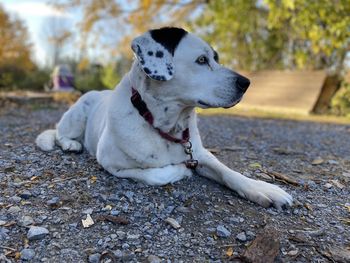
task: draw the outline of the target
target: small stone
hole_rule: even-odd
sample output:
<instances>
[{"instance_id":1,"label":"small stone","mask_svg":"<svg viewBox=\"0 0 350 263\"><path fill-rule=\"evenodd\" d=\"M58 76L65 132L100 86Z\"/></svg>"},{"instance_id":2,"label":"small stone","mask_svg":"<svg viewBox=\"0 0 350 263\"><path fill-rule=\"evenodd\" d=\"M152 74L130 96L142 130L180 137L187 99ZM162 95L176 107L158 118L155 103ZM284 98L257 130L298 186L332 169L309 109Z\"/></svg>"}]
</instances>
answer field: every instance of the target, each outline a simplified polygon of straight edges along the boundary
<instances>
[{"instance_id":1,"label":"small stone","mask_svg":"<svg viewBox=\"0 0 350 263\"><path fill-rule=\"evenodd\" d=\"M25 261L28 261L34 258L35 254L34 250L32 249L24 249L20 252L21 256L21 259Z\"/></svg>"},{"instance_id":2,"label":"small stone","mask_svg":"<svg viewBox=\"0 0 350 263\"><path fill-rule=\"evenodd\" d=\"M329 189L333 187L333 185L329 183L326 183L324 186L324 188Z\"/></svg>"},{"instance_id":3,"label":"small stone","mask_svg":"<svg viewBox=\"0 0 350 263\"><path fill-rule=\"evenodd\" d=\"M127 237L128 240L136 240L140 238L140 235L136 234L135 235L131 234L128 234Z\"/></svg>"},{"instance_id":4,"label":"small stone","mask_svg":"<svg viewBox=\"0 0 350 263\"><path fill-rule=\"evenodd\" d=\"M247 239L245 232L242 232L236 235L236 239L242 242L245 242Z\"/></svg>"},{"instance_id":5,"label":"small stone","mask_svg":"<svg viewBox=\"0 0 350 263\"><path fill-rule=\"evenodd\" d=\"M100 261L101 255L98 253L94 253L96 254L92 254L90 255L88 261L89 259L89 263L99 263Z\"/></svg>"},{"instance_id":6,"label":"small stone","mask_svg":"<svg viewBox=\"0 0 350 263\"><path fill-rule=\"evenodd\" d=\"M85 210L81 212L84 214L90 214L90 216L93 212L93 209L91 208L87 208L89 209L85 209Z\"/></svg>"},{"instance_id":7,"label":"small stone","mask_svg":"<svg viewBox=\"0 0 350 263\"><path fill-rule=\"evenodd\" d=\"M20 202L22 198L18 196L13 196L9 198L9 201L13 203L19 203Z\"/></svg>"},{"instance_id":8,"label":"small stone","mask_svg":"<svg viewBox=\"0 0 350 263\"><path fill-rule=\"evenodd\" d=\"M16 206L13 206L9 208L8 211L9 213L14 214L19 213L21 211L20 207Z\"/></svg>"},{"instance_id":9,"label":"small stone","mask_svg":"<svg viewBox=\"0 0 350 263\"><path fill-rule=\"evenodd\" d=\"M165 219L165 223L166 222L170 225L175 229L179 229L181 227L180 224L174 219L169 217Z\"/></svg>"},{"instance_id":10,"label":"small stone","mask_svg":"<svg viewBox=\"0 0 350 263\"><path fill-rule=\"evenodd\" d=\"M130 191L126 191L124 195L128 198L129 202L133 202L133 200L134 192Z\"/></svg>"},{"instance_id":11,"label":"small stone","mask_svg":"<svg viewBox=\"0 0 350 263\"><path fill-rule=\"evenodd\" d=\"M299 252L299 250L297 249L293 249L295 250L291 250L287 253L288 255L289 256L296 256Z\"/></svg>"},{"instance_id":12,"label":"small stone","mask_svg":"<svg viewBox=\"0 0 350 263\"><path fill-rule=\"evenodd\" d=\"M25 227L26 226L32 225L34 222L33 218L29 216L24 216L20 218L18 222L18 224Z\"/></svg>"},{"instance_id":13,"label":"small stone","mask_svg":"<svg viewBox=\"0 0 350 263\"><path fill-rule=\"evenodd\" d=\"M47 201L46 204L51 208L58 208L59 204L60 206L60 201L59 197L53 197L53 198Z\"/></svg>"},{"instance_id":14,"label":"small stone","mask_svg":"<svg viewBox=\"0 0 350 263\"><path fill-rule=\"evenodd\" d=\"M147 258L147 262L150 263L160 263L161 261L162 260L158 257L154 255L149 255Z\"/></svg>"},{"instance_id":15,"label":"small stone","mask_svg":"<svg viewBox=\"0 0 350 263\"><path fill-rule=\"evenodd\" d=\"M0 220L0 226L2 226L6 224L7 222L8 221Z\"/></svg>"},{"instance_id":16,"label":"small stone","mask_svg":"<svg viewBox=\"0 0 350 263\"><path fill-rule=\"evenodd\" d=\"M31 196L32 198L32 195L30 191L26 190L25 190L23 191L18 195L21 197L21 198L26 200L30 198Z\"/></svg>"},{"instance_id":17,"label":"small stone","mask_svg":"<svg viewBox=\"0 0 350 263\"><path fill-rule=\"evenodd\" d=\"M46 228L42 227L35 226L31 226L27 234L27 238L30 240L36 240L44 238L49 232Z\"/></svg>"},{"instance_id":18,"label":"small stone","mask_svg":"<svg viewBox=\"0 0 350 263\"><path fill-rule=\"evenodd\" d=\"M225 237L229 237L231 234L231 232L223 226L222 225L218 225L220 226L217 226L216 231L217 236L227 238Z\"/></svg>"}]
</instances>

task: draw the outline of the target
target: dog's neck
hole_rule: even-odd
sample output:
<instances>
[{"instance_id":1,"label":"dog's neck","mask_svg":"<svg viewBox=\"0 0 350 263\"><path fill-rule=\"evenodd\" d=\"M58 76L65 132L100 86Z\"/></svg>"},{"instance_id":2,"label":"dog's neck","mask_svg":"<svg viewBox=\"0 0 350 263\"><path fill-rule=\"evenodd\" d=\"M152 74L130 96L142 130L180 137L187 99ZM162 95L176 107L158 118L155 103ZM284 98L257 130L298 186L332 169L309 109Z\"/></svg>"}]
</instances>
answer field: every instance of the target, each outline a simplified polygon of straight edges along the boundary
<instances>
[{"instance_id":1,"label":"dog's neck","mask_svg":"<svg viewBox=\"0 0 350 263\"><path fill-rule=\"evenodd\" d=\"M149 79L141 70L135 61L131 70L128 75L129 88L133 87L135 89L139 92L143 100L146 104L149 110L152 114L154 119L153 126L160 129L164 132L169 133L173 135L178 135L189 126L189 121L190 117L194 110L194 107L189 107L183 104L167 98L162 97L159 91L161 88L162 82L155 83L158 86L154 86L155 82Z\"/></svg>"}]
</instances>

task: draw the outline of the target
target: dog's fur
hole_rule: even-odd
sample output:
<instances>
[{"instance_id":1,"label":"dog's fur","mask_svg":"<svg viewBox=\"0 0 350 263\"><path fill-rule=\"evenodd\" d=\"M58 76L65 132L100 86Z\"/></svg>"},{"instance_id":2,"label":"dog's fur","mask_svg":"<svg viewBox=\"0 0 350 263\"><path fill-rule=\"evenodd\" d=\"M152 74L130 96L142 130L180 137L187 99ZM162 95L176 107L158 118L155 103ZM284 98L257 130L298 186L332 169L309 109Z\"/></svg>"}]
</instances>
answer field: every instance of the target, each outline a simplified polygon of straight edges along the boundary
<instances>
[{"instance_id":1,"label":"dog's fur","mask_svg":"<svg viewBox=\"0 0 350 263\"><path fill-rule=\"evenodd\" d=\"M195 173L213 180L228 187L247 199L266 207L273 205L278 208L292 204L292 197L279 187L262 181L257 181L246 177L228 168L202 146L196 121L195 107L207 108L212 107L231 107L238 103L249 85L249 80L219 64L216 52L203 40L179 28L164 28L149 31L133 40L131 47L136 57L130 71L113 91L91 91L82 96L63 116L59 122L56 130L47 130L40 134L35 141L44 152L54 149L55 141L64 151L81 151L83 145L109 173L121 178L130 178L151 185L163 185L175 182L194 173L183 162L188 159L181 144L173 143L161 137L155 128L181 139L182 130L189 128L191 141L193 145L193 156L199 163ZM139 92L154 118L153 127L142 118L130 100L132 87Z\"/></svg>"}]
</instances>

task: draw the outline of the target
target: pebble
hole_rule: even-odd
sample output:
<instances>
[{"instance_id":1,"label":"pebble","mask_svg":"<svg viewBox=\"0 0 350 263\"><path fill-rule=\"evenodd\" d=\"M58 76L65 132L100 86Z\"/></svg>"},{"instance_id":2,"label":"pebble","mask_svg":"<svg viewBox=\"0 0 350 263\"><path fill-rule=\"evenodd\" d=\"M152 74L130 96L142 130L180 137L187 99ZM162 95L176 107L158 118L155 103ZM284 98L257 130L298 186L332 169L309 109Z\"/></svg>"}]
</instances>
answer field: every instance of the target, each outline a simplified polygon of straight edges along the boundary
<instances>
[{"instance_id":1,"label":"pebble","mask_svg":"<svg viewBox=\"0 0 350 263\"><path fill-rule=\"evenodd\" d=\"M292 256L296 256L299 252L299 250L297 249L293 249L295 250L290 250L287 254L287 255Z\"/></svg>"},{"instance_id":2,"label":"pebble","mask_svg":"<svg viewBox=\"0 0 350 263\"><path fill-rule=\"evenodd\" d=\"M247 239L245 232L242 232L236 235L236 239L242 242L245 242Z\"/></svg>"},{"instance_id":3,"label":"pebble","mask_svg":"<svg viewBox=\"0 0 350 263\"><path fill-rule=\"evenodd\" d=\"M217 236L227 238L225 237L229 237L231 234L231 232L223 226L222 225L218 225L220 226L217 226L216 231Z\"/></svg>"},{"instance_id":4,"label":"pebble","mask_svg":"<svg viewBox=\"0 0 350 263\"><path fill-rule=\"evenodd\" d=\"M160 263L161 261L162 260L158 257L154 255L149 255L147 258L147 262L150 263Z\"/></svg>"},{"instance_id":5,"label":"pebble","mask_svg":"<svg viewBox=\"0 0 350 263\"><path fill-rule=\"evenodd\" d=\"M88 261L89 259L89 263L99 263L100 261L101 255L98 253L94 253L96 254L92 254L90 255Z\"/></svg>"},{"instance_id":6,"label":"pebble","mask_svg":"<svg viewBox=\"0 0 350 263\"><path fill-rule=\"evenodd\" d=\"M9 201L13 203L19 203L20 202L22 198L18 196L13 196L9 198Z\"/></svg>"},{"instance_id":7,"label":"pebble","mask_svg":"<svg viewBox=\"0 0 350 263\"><path fill-rule=\"evenodd\" d=\"M8 211L9 213L14 214L19 213L21 210L21 208L17 206L13 206L9 208Z\"/></svg>"},{"instance_id":8,"label":"pebble","mask_svg":"<svg viewBox=\"0 0 350 263\"><path fill-rule=\"evenodd\" d=\"M32 197L32 193L30 191L26 190L22 191L19 195L21 198L27 200L31 197Z\"/></svg>"},{"instance_id":9,"label":"pebble","mask_svg":"<svg viewBox=\"0 0 350 263\"><path fill-rule=\"evenodd\" d=\"M324 188L329 189L333 187L333 185L329 183L326 183L324 186Z\"/></svg>"},{"instance_id":10,"label":"pebble","mask_svg":"<svg viewBox=\"0 0 350 263\"><path fill-rule=\"evenodd\" d=\"M53 197L53 198L47 201L46 204L51 208L57 208L59 206L60 202L60 201L59 197Z\"/></svg>"},{"instance_id":11,"label":"pebble","mask_svg":"<svg viewBox=\"0 0 350 263\"><path fill-rule=\"evenodd\" d=\"M35 251L33 249L29 249L28 248L21 250L20 255L21 253L21 259L25 261L28 261L34 258L35 254Z\"/></svg>"},{"instance_id":12,"label":"pebble","mask_svg":"<svg viewBox=\"0 0 350 263\"><path fill-rule=\"evenodd\" d=\"M32 225L34 222L33 218L29 216L24 216L20 218L18 222L18 224L25 227L26 226Z\"/></svg>"},{"instance_id":13,"label":"pebble","mask_svg":"<svg viewBox=\"0 0 350 263\"><path fill-rule=\"evenodd\" d=\"M36 240L44 238L49 233L48 229L44 228L45 227L31 226L27 234L27 238L30 240Z\"/></svg>"},{"instance_id":14,"label":"pebble","mask_svg":"<svg viewBox=\"0 0 350 263\"><path fill-rule=\"evenodd\" d=\"M168 218L165 219L165 222L172 226L174 229L178 229L181 228L180 224L173 218L168 217Z\"/></svg>"}]
</instances>

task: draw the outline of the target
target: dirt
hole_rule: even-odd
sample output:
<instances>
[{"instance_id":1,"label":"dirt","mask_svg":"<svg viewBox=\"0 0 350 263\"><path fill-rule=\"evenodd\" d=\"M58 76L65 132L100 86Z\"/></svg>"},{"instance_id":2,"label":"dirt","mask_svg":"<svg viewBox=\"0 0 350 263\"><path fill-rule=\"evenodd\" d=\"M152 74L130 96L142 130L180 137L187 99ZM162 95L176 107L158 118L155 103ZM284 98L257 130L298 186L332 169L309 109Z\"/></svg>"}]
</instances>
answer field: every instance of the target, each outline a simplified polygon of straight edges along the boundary
<instances>
[{"instance_id":1,"label":"dirt","mask_svg":"<svg viewBox=\"0 0 350 263\"><path fill-rule=\"evenodd\" d=\"M350 170L350 126L318 123L220 116L200 116L199 124L204 144L213 151L218 158L231 168L253 178L273 182L292 194L295 200L294 207L281 211L271 208L266 209L240 198L228 189L198 176L194 176L171 185L155 187L111 176L91 157L85 152L81 154L64 153L58 148L46 154L35 147L34 140L40 131L53 127L68 106L59 104L48 105L3 103L0 110L0 262L212 262L240 262L249 260L246 255L252 255L251 246L264 252L264 236L274 232L276 253L268 253L270 258L264 262L350 262L350 197L349 192ZM27 235L32 225L47 229L48 233L29 240ZM93 222L85 228L81 222L90 216ZM260 253L253 249L253 255Z\"/></svg>"}]
</instances>

